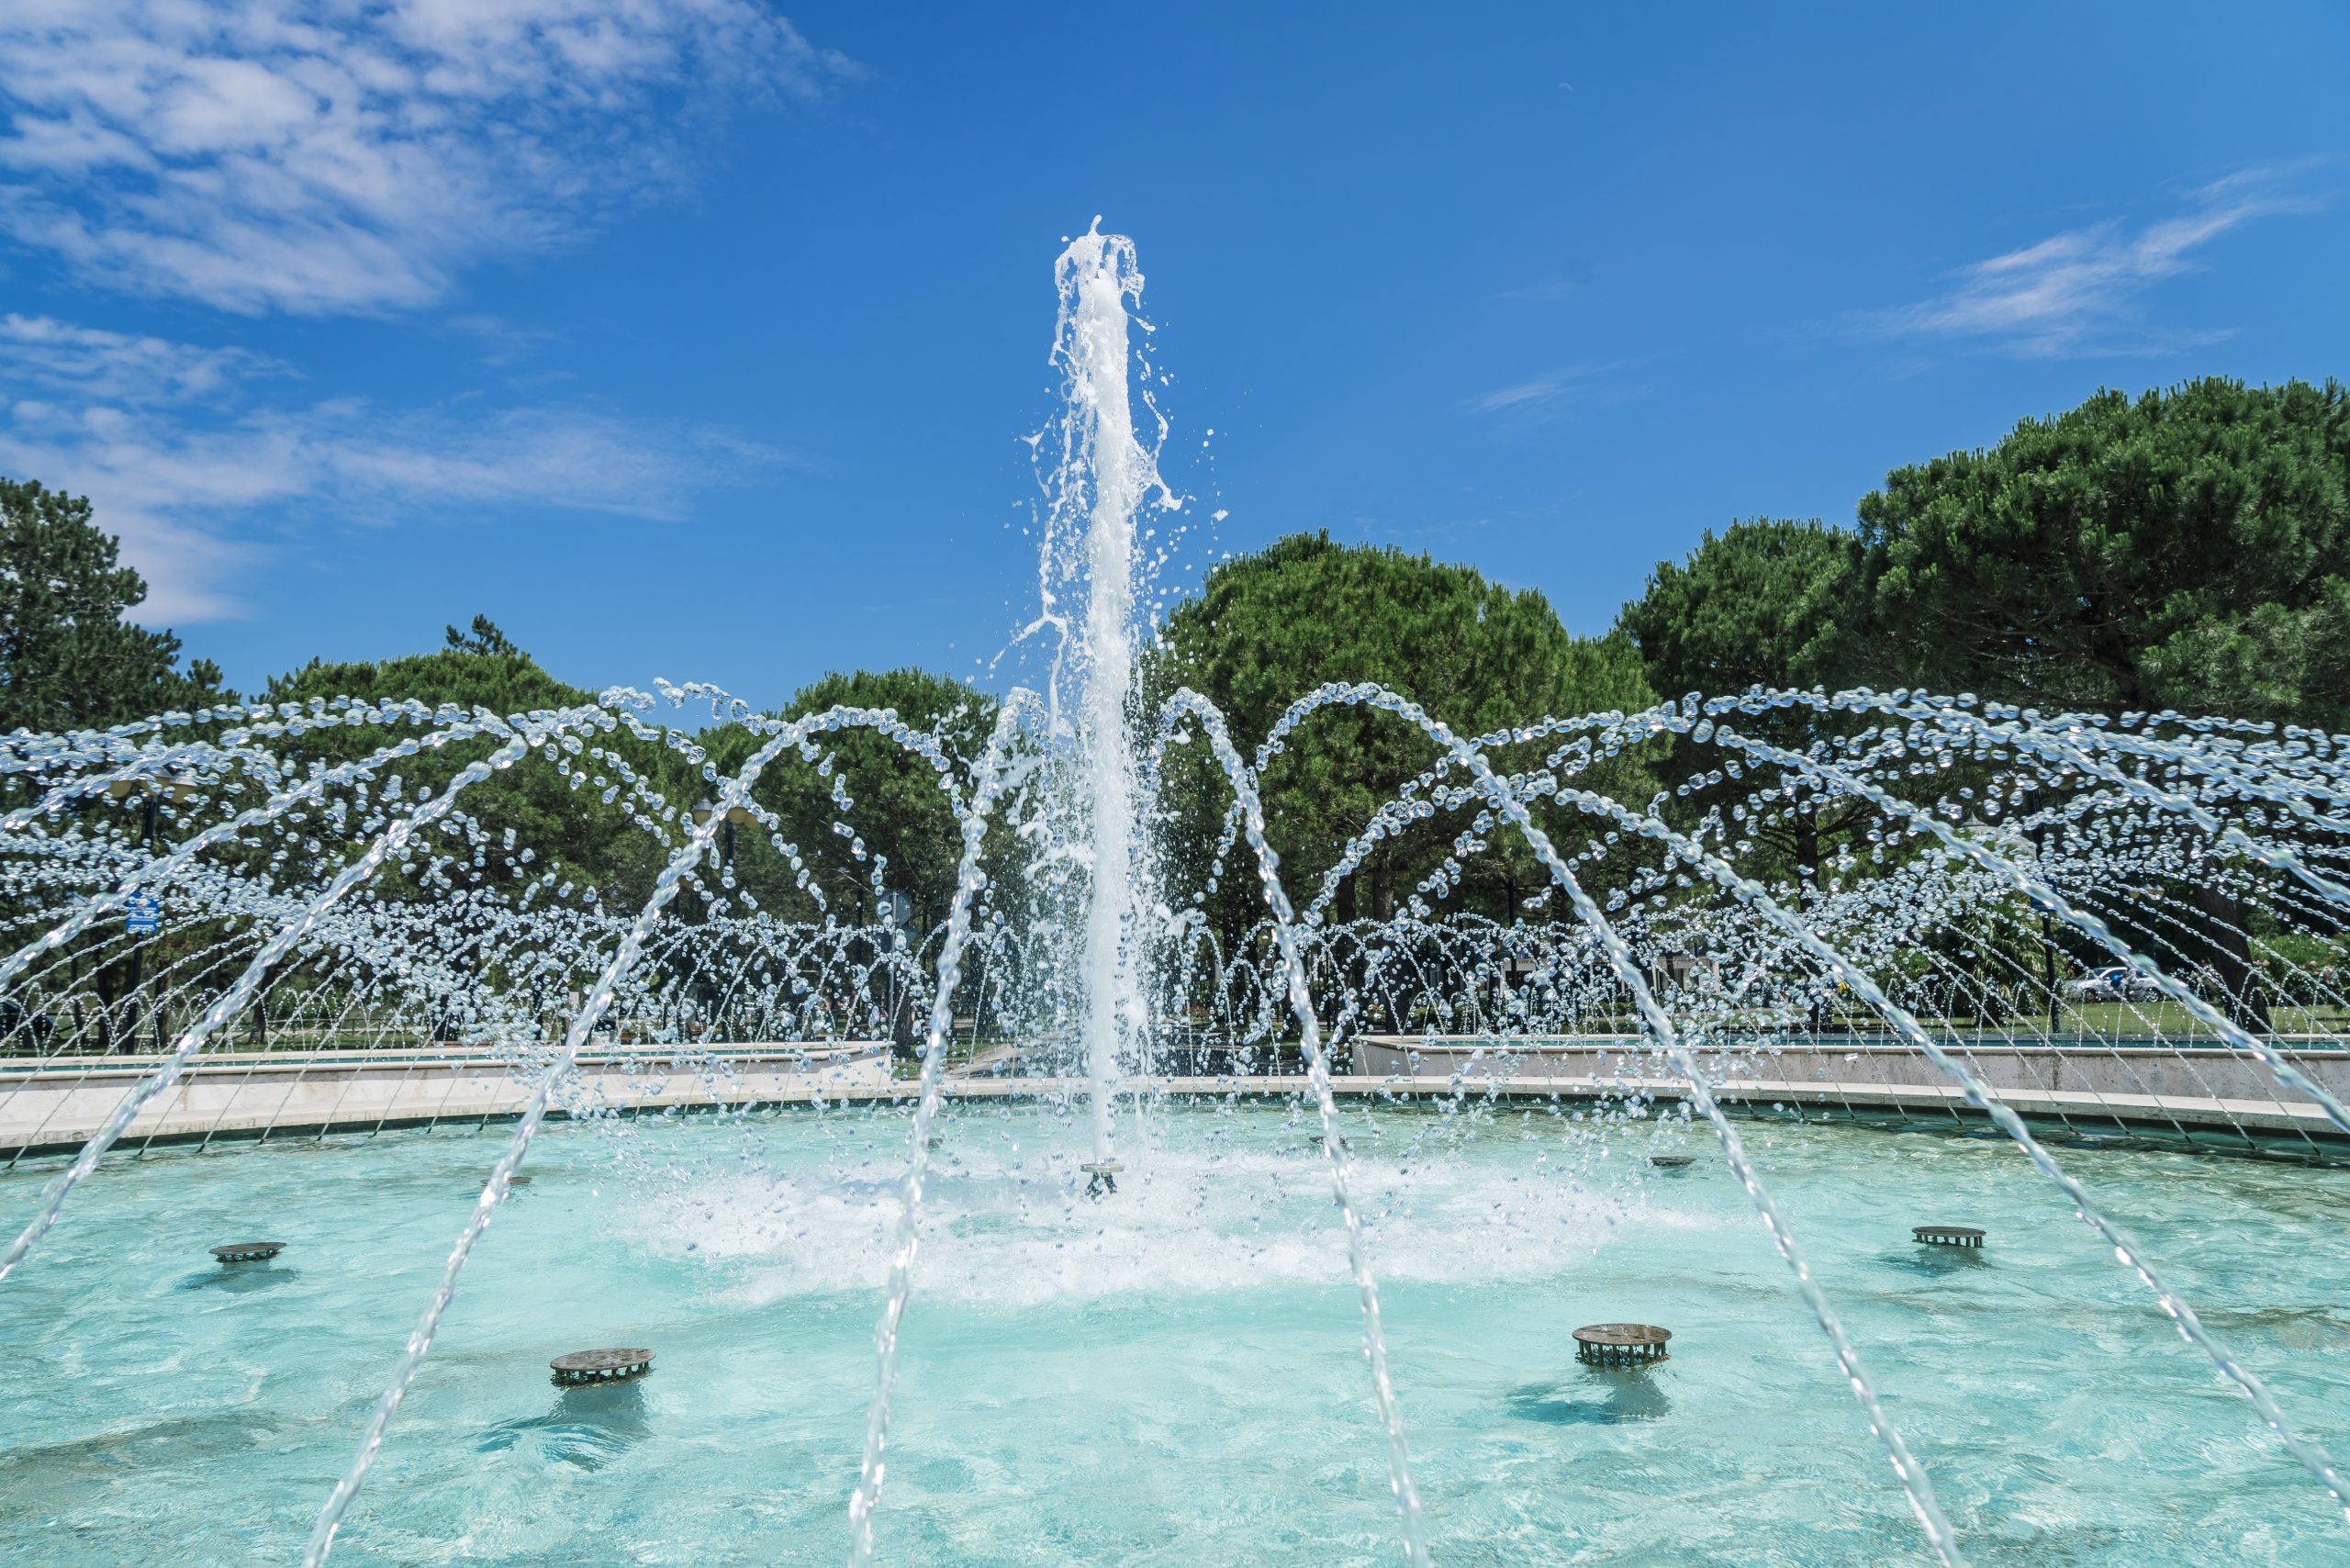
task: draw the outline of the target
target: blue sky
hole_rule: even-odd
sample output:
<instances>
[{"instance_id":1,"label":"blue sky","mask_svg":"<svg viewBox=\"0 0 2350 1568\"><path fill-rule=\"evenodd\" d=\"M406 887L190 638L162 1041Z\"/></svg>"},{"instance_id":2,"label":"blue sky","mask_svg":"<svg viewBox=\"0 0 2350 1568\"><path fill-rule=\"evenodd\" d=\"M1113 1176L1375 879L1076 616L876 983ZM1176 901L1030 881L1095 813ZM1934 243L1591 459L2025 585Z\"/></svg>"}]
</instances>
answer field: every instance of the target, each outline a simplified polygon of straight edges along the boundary
<instances>
[{"instance_id":1,"label":"blue sky","mask_svg":"<svg viewBox=\"0 0 2350 1568\"><path fill-rule=\"evenodd\" d=\"M1174 427L1163 466L1198 501L1190 565L1304 528L1425 550L1546 593L1574 630L1602 632L1652 564L1741 515L1850 517L1890 465L1995 440L2019 418L2209 372L2262 381L2350 375L2350 158L2338 106L2350 69L2350 12L2335 5L1814 6L1795 19L1753 7L769 6L754 0L342 0L209 7L155 0L13 0L0 23L0 472L91 494L155 588L150 613L246 688L305 660L418 652L479 610L580 684L709 679L767 703L828 668L910 663L972 674L1032 612L1028 434L1051 412L1052 258L1093 217L1137 240Z\"/></svg>"}]
</instances>

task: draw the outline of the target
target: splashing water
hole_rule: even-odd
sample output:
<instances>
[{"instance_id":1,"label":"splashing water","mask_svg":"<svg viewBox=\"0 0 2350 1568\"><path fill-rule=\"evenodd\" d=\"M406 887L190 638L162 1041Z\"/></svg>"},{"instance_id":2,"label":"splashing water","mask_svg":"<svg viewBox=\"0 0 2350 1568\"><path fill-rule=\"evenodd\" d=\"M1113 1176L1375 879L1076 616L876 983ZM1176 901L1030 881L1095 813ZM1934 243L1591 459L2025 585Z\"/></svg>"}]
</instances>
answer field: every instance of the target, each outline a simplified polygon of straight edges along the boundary
<instances>
[{"instance_id":1,"label":"splashing water","mask_svg":"<svg viewBox=\"0 0 2350 1568\"><path fill-rule=\"evenodd\" d=\"M958 1299L1014 1294L1015 1275L1076 1294L1158 1277L1140 1249L1176 1246L1203 1274L1339 1267L1335 1245L1269 1251L1228 1233L1168 1240L1199 1182L1271 1180L1266 1159L1203 1167L1153 1146L1149 1119L1118 1116L1120 1099L1285 1103L1337 1214L1404 1555L1425 1563L1427 1534L1381 1305L1382 1220L1403 1170L1449 1159L1460 1128L1534 1106L1602 1193L1610 1153L1698 1128L1717 1140L1938 1560L1964 1562L1960 1537L1735 1121L1773 1103L1854 1121L1932 1114L2001 1137L2231 1386L2333 1511L2350 1520L2350 1484L2169 1273L2056 1152L2095 1132L2329 1161L2350 1141L2343 934L2350 925L2350 740L2217 718L2059 714L1908 690L1694 695L1639 712L1552 716L1465 737L1394 690L1338 683L1302 696L1247 756L1211 702L1187 690L1137 711L1148 517L1182 509L1161 478L1135 246L1094 227L1056 263L1064 403L1047 470L1041 618L1061 633L1043 692L1013 691L982 744L866 707L775 720L707 685L613 691L579 707L506 714L353 698L205 708L96 733L0 737L0 1121L9 1151L72 1150L0 1257L8 1290L87 1181L158 1138L323 1137L392 1126L471 1071L501 1087L467 1114L514 1121L311 1535L305 1562L323 1562L545 1120L584 1120L633 1160L630 1110L707 1111L717 1124L804 1103L822 1116L903 1116L903 1153L847 1240L789 1263L883 1289L848 1560L878 1561L901 1328L921 1280L934 1137L953 1141L1003 1091L1039 1109L996 1168L1022 1196L1013 1211L950 1204L942 1247ZM1263 778L1282 749L1352 710L1424 738L1429 760L1307 887L1283 881ZM890 879L845 783L849 745L878 741L935 783L956 827L954 896L931 931L844 917L848 899L882 908ZM1142 825L1169 820L1169 759L1203 745L1224 816L1213 842L1168 856ZM1339 920L1337 890L1382 846L1409 837L1434 865L1392 920ZM695 1205L663 1231L730 1236L718 1205L806 1174L707 1176L673 1162L633 1179ZM576 868L565 812L638 850L643 870L599 883ZM1541 872L1496 918L1464 906L1484 867L1516 848ZM1674 782L1653 801L1619 801L1599 787L1612 760L1634 756ZM1425 1277L1426 1225L1385 1239L1387 1273ZM911 1081L869 1049L912 1016L922 1050ZM1084 1165L1135 1164L1115 1204L1082 1202ZM1226 884L1262 892L1245 929L1209 917ZM805 1218L754 1244L789 1253L811 1227ZM1409 1148L1360 1161L1348 1135ZM160 897L163 932L123 919ZM1793 868L1774 845L1826 846Z\"/></svg>"},{"instance_id":2,"label":"splashing water","mask_svg":"<svg viewBox=\"0 0 2350 1568\"><path fill-rule=\"evenodd\" d=\"M1136 512L1153 488L1164 496L1151 456L1136 436L1129 378L1129 299L1138 299L1143 284L1131 241L1101 234L1095 226L1072 242L1055 265L1061 303L1056 358L1065 368L1072 430L1056 512L1085 514L1086 605L1080 636L1082 695L1079 734L1091 874L1083 935L1081 1039L1091 1101L1092 1151L1097 1163L1113 1159L1113 1098L1131 1036L1144 1023L1139 980L1127 936L1136 902L1134 754L1126 720L1133 694Z\"/></svg>"}]
</instances>

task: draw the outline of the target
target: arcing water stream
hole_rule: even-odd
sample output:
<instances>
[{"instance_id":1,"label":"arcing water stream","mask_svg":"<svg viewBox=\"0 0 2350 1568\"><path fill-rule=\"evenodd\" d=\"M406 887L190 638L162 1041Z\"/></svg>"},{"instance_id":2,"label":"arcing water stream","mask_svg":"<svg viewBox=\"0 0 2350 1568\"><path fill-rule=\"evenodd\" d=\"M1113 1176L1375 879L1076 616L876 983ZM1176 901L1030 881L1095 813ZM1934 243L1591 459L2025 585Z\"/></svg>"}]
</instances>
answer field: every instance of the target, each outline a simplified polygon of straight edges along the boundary
<instances>
[{"instance_id":1,"label":"arcing water stream","mask_svg":"<svg viewBox=\"0 0 2350 1568\"><path fill-rule=\"evenodd\" d=\"M1145 1204L1156 1148L1144 1120L1118 1126L1119 1096L1150 1103L1173 1069L1213 1102L1270 1085L1315 1119L1314 1153L1338 1218L1405 1557L1429 1551L1378 1289L1379 1228L1350 1141L1431 1112L1438 1126L1470 1123L1516 1092L1580 1170L1665 1128L1700 1126L1718 1142L1939 1561L1965 1561L1956 1528L1732 1116L1758 1081L1857 1118L1875 1102L1850 1073L1799 1084L1781 1063L1896 1056L2019 1151L2344 1515L2350 1496L2331 1459L2058 1153L2089 1119L2328 1159L2350 1133L2332 1065L2349 1011L2335 958L2350 913L2350 767L2342 736L2176 714L2060 715L1923 693L1748 691L1459 735L1399 692L1343 684L1304 694L1249 756L1196 693L1137 712L1139 520L1179 509L1137 425L1134 246L1094 230L1061 255L1056 349L1067 395L1047 479L1042 616L1062 633L1046 689L1009 697L982 740L869 708L775 720L706 687L612 691L588 706L507 714L347 697L167 714L110 732L0 739L0 997L12 1076L0 1072L0 1122L54 1086L137 1066L129 1092L64 1138L43 1111L11 1148L73 1147L0 1259L0 1281L26 1263L105 1159L152 1143L191 1081L285 1058L347 1094L351 1059L408 1062L419 1042L500 1060L521 1087L512 1126L309 1540L306 1562L323 1562L546 1117L560 1114L625 1130L582 1063L656 1047L721 1119L759 1111L739 1085L748 1047L912 1035L921 1070L858 1092L905 1114L905 1155L878 1246L887 1282L847 1555L876 1560L902 1327L915 1294L936 1129L1005 1078L1082 1122L1083 1167L1130 1166L1128 1191L1087 1206L1078 1160L1050 1157L1048 1181L1077 1212ZM1315 890L1286 885L1269 826L1282 805L1261 783L1283 751L1349 710L1426 742L1427 768L1367 820ZM867 844L845 758L877 738L935 787L955 827L953 894L925 931L841 918L848 899L890 906L888 857ZM1345 879L1399 842L1427 846L1427 872L1392 919L1337 919ZM1523 847L1539 879L1501 922L1460 907L1482 868ZM629 846L636 870L583 886L565 812ZM1153 846L1145 836L1214 788L1213 843ZM2069 1098L1999 1074L2039 1059L2106 1074ZM1636 801L1592 787L1629 760L1674 783ZM1573 1084L1560 1063L1596 1044L1616 1077ZM1794 875L1762 879L1785 842L1826 846ZM162 936L123 928L134 898L167 911ZM188 1136L275 1136L223 1114ZM1225 885L1260 891L1260 915L1234 923ZM351 1126L330 1107L306 1137Z\"/></svg>"}]
</instances>

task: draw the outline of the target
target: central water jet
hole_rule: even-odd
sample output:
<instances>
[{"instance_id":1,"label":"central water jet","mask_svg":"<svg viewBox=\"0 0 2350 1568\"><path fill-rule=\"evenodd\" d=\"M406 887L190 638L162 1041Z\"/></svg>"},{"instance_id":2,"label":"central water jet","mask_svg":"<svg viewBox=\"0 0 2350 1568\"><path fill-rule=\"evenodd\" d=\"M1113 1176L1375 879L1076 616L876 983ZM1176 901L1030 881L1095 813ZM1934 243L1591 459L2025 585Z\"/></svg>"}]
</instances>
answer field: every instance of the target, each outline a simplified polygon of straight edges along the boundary
<instances>
[{"instance_id":1,"label":"central water jet","mask_svg":"<svg viewBox=\"0 0 2350 1568\"><path fill-rule=\"evenodd\" d=\"M1082 679L1078 722L1084 837L1091 871L1082 935L1080 1037L1088 1078L1093 1161L1107 1164L1114 1155L1113 1099L1126 1047L1142 1018L1141 987L1129 935L1137 871L1136 781L1127 711L1133 695L1136 633L1135 517L1147 493L1160 486L1152 454L1136 439L1130 384L1130 299L1138 300L1143 282L1131 240L1100 233L1097 225L1069 245L1055 265L1060 305L1055 355L1068 376L1069 427L1057 506L1071 521L1082 510L1087 596L1077 647Z\"/></svg>"}]
</instances>

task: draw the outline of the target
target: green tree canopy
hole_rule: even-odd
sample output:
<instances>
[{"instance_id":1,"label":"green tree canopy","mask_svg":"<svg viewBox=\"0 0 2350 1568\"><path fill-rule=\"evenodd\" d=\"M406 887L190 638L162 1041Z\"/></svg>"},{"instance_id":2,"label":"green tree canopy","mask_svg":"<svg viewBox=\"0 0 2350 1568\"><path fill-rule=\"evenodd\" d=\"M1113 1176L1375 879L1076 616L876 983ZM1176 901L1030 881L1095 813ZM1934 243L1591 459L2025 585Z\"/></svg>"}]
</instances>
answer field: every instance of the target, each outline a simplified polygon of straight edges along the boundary
<instances>
[{"instance_id":1,"label":"green tree canopy","mask_svg":"<svg viewBox=\"0 0 2350 1568\"><path fill-rule=\"evenodd\" d=\"M514 829L517 844L532 851L526 871L498 864L487 871L505 883L554 871L557 883L594 889L607 902L630 907L648 895L664 857L663 846L631 820L631 801L625 793L606 803L599 789L576 788L543 759L534 758L471 787L465 811L494 830ZM446 646L431 653L376 661L319 661L269 681L264 697L273 703L350 697L375 702L417 700L431 708L451 703L468 712L478 706L503 716L587 705L593 694L551 676L486 618L476 617L470 636L450 628ZM581 737L624 757L666 804L690 801L697 783L688 758L622 733ZM363 757L414 733L381 724L316 729L294 745L296 754L322 762ZM477 739L402 759L384 771L400 775L409 798L420 788L439 789L464 766L488 753L495 743ZM588 756L576 773L617 781L616 770ZM397 883L378 879L388 894Z\"/></svg>"},{"instance_id":2,"label":"green tree canopy","mask_svg":"<svg viewBox=\"0 0 2350 1568\"><path fill-rule=\"evenodd\" d=\"M0 731L22 728L40 732L106 727L170 710L229 699L218 666L200 659L179 670L180 641L171 632L148 630L123 618L147 598L147 586L136 570L118 562L118 539L95 526L88 499L46 489L40 483L0 479Z\"/></svg>"},{"instance_id":3,"label":"green tree canopy","mask_svg":"<svg viewBox=\"0 0 2350 1568\"><path fill-rule=\"evenodd\" d=\"M2350 396L2339 383L2256 388L2210 377L2133 399L2105 390L2067 414L2022 422L1998 447L1899 470L1861 504L1866 577L1886 653L1913 681L2040 706L2202 711L2341 728L2350 724ZM2165 890L2200 917L2186 949L2212 969L2229 1008L2244 1023L2266 1026L2251 976L2250 917L2218 880L2199 877Z\"/></svg>"},{"instance_id":4,"label":"green tree canopy","mask_svg":"<svg viewBox=\"0 0 2350 1568\"><path fill-rule=\"evenodd\" d=\"M1684 564L1659 562L1641 598L1624 605L1619 624L1639 650L1652 688L1669 697L1695 690L1709 697L1734 694L1758 685L1768 688L1840 687L1851 677L1860 548L1853 534L1818 522L1760 519L1733 524L1718 536L1709 531Z\"/></svg>"},{"instance_id":5,"label":"green tree canopy","mask_svg":"<svg viewBox=\"0 0 2350 1568\"><path fill-rule=\"evenodd\" d=\"M1633 647L1621 637L1589 639L1570 634L1541 594L1494 584L1474 570L1383 547L1337 544L1325 533L1290 535L1258 554L1220 564L1165 625L1148 684L1158 696L1187 684L1218 704L1244 751L1263 741L1292 702L1326 682L1376 682L1410 698L1464 738L1548 716L1641 709L1654 700ZM1438 757L1432 742L1393 714L1360 707L1324 711L1305 722L1264 777L1273 839L1292 891L1310 898L1346 842ZM1372 913L1393 913L1399 882L1437 862L1459 823L1383 841L1369 862ZM1513 836L1505 836L1471 868L1506 895L1541 886L1530 858ZM1618 757L1577 778L1583 786L1645 802L1649 781L1637 762ZM1341 893L1340 914L1352 908L1351 885Z\"/></svg>"},{"instance_id":6,"label":"green tree canopy","mask_svg":"<svg viewBox=\"0 0 2350 1568\"><path fill-rule=\"evenodd\" d=\"M1998 446L1898 469L1860 504L1865 577L1884 662L1909 682L2040 705L2199 710L2339 725L2350 712L2350 395L2337 383L2259 388L2210 377L2135 399L2107 390L2064 415L2021 422Z\"/></svg>"},{"instance_id":7,"label":"green tree canopy","mask_svg":"<svg viewBox=\"0 0 2350 1568\"><path fill-rule=\"evenodd\" d=\"M477 705L502 715L585 704L593 700L593 694L550 675L484 617L476 617L472 638L450 629L446 646L430 653L386 659L329 662L315 657L298 670L270 679L263 696L271 703L344 696L374 701L414 700L434 707L449 702L469 711Z\"/></svg>"},{"instance_id":8,"label":"green tree canopy","mask_svg":"<svg viewBox=\"0 0 2350 1568\"><path fill-rule=\"evenodd\" d=\"M861 727L818 736L819 763L789 750L771 762L752 791L755 800L777 812L811 880L822 889L830 909L851 920L874 918L873 872L881 867L884 888L908 894L918 930L944 918L952 897L963 842L942 777L929 762L883 735ZM996 700L950 678L911 667L829 674L797 691L780 716L791 720L840 706L890 711L914 728L942 733L953 758L976 760L996 719ZM767 907L815 913L793 872L757 834L738 835L739 874ZM760 743L740 727L707 731L701 738L721 778L731 775ZM854 837L835 833L834 823L845 823ZM958 768L954 781L968 787Z\"/></svg>"},{"instance_id":9,"label":"green tree canopy","mask_svg":"<svg viewBox=\"0 0 2350 1568\"><path fill-rule=\"evenodd\" d=\"M1749 689L1845 688L1873 676L1859 659L1868 644L1860 587L1861 546L1854 535L1815 521L1758 520L1735 523L1718 536L1708 531L1684 564L1659 563L1641 599L1625 604L1618 625L1639 649L1651 685L1664 694L1734 695ZM1786 812L1758 816L1751 835L1764 851L1761 871L1791 870L1808 886L1835 842L1861 830L1873 817L1863 802L1846 799L1824 811L1807 796ZM1800 752L1834 725L1807 708L1740 717L1739 727L1751 737ZM1720 761L1705 746L1684 746L1694 775ZM1730 798L1735 788L1696 796L1695 810Z\"/></svg>"},{"instance_id":10,"label":"green tree canopy","mask_svg":"<svg viewBox=\"0 0 2350 1568\"><path fill-rule=\"evenodd\" d=\"M519 654L519 648L486 614L477 614L474 617L469 632L461 632L453 624L445 628L445 640L447 647L460 652L478 655L507 655Z\"/></svg>"}]
</instances>

